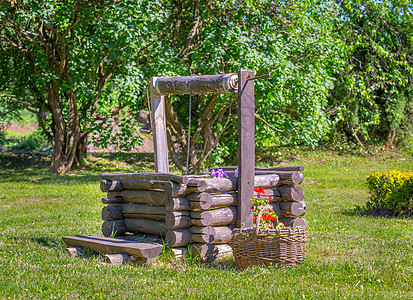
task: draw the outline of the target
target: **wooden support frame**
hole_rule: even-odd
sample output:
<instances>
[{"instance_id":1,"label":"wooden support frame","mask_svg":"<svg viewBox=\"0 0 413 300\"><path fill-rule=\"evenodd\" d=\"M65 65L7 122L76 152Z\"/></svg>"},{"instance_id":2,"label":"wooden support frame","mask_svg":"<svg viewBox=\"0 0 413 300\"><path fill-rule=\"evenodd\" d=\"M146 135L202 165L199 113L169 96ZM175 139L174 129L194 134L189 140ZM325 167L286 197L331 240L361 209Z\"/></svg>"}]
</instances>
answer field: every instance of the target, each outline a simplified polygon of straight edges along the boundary
<instances>
[{"instance_id":1,"label":"wooden support frame","mask_svg":"<svg viewBox=\"0 0 413 300\"><path fill-rule=\"evenodd\" d=\"M249 80L254 77L254 72L250 70L240 70L236 81L235 74L213 75L197 76L198 80L190 76L184 77L176 77L176 80L170 77L152 77L150 82L151 90L151 98L152 128L154 139L155 167L156 172L169 173L168 151L166 131L165 108L165 96L160 94L160 90L164 90L164 94L186 94L190 92L194 94L209 93L231 93L238 92L238 157L239 167L238 192L239 196L238 209L238 226L252 227L252 213L250 209L251 203L250 199L254 194L255 142L255 107L254 80ZM233 85L238 84L238 89Z\"/></svg>"},{"instance_id":2,"label":"wooden support frame","mask_svg":"<svg viewBox=\"0 0 413 300\"><path fill-rule=\"evenodd\" d=\"M253 221L250 200L254 193L255 157L255 105L254 84L254 80L246 80L255 76L253 71L240 70L238 73L238 82L239 86L238 93L238 200L238 216L237 223L239 228L244 225L246 229L253 226Z\"/></svg>"},{"instance_id":3,"label":"wooden support frame","mask_svg":"<svg viewBox=\"0 0 413 300\"><path fill-rule=\"evenodd\" d=\"M169 173L168 149L167 140L166 124L165 109L165 96L157 93L154 87L156 81L159 77L151 77L150 83L151 91L151 105L152 123L152 127L154 146L155 172L160 173Z\"/></svg>"}]
</instances>

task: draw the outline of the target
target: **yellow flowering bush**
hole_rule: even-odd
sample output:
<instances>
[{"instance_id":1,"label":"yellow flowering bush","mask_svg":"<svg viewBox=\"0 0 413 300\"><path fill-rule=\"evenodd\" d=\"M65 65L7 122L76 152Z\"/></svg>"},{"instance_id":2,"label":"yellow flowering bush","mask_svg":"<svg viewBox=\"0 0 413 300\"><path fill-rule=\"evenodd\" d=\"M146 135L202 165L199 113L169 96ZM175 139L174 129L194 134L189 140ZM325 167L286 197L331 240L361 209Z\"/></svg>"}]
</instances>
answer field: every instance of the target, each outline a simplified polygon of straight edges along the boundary
<instances>
[{"instance_id":1,"label":"yellow flowering bush","mask_svg":"<svg viewBox=\"0 0 413 300\"><path fill-rule=\"evenodd\" d=\"M369 175L366 179L371 195L369 203L367 204L369 208L373 208L380 207L391 210L395 215L411 215L413 212L413 173L405 172L401 172L392 170L387 173L376 172Z\"/></svg>"}]
</instances>

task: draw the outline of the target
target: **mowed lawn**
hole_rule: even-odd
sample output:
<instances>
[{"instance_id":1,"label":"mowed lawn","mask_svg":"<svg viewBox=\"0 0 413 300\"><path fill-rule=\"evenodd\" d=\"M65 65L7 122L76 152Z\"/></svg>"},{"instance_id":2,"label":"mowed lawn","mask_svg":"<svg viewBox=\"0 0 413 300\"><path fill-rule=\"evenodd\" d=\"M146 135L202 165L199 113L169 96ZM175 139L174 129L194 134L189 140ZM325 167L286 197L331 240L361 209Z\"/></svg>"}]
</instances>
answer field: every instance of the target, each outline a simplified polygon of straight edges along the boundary
<instances>
[{"instance_id":1,"label":"mowed lawn","mask_svg":"<svg viewBox=\"0 0 413 300\"><path fill-rule=\"evenodd\" d=\"M280 269L255 267L242 272L237 270L232 257L212 264L202 264L190 259L174 261L167 253L155 261L152 267L116 266L105 263L99 255L88 254L80 258L70 258L65 251L62 236L80 234L101 235L101 198L103 194L99 188L99 172L140 172L153 170L153 159L151 155L139 154L116 154L90 157L89 168L61 176L51 175L42 159L36 162L33 156L0 154L0 298L26 298L47 299L52 298L121 299L126 298L171 299L360 299L413 299L413 220L398 218L375 218L364 215L355 207L365 205L369 197L364 178L372 172L395 170L413 172L413 160L411 156L397 153L371 157L338 154L322 151L309 151L295 155L295 160L285 161L285 165L303 165L305 200L307 204L306 220L308 225L307 257L302 265Z\"/></svg>"}]
</instances>

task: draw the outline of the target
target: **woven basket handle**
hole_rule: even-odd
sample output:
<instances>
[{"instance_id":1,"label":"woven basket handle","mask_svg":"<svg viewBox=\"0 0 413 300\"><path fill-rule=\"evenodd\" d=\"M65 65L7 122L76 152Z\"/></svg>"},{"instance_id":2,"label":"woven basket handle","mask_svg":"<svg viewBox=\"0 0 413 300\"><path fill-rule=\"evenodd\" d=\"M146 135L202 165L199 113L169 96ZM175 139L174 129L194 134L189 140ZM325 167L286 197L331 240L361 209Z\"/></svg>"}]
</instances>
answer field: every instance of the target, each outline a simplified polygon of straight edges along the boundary
<instances>
[{"instance_id":1,"label":"woven basket handle","mask_svg":"<svg viewBox=\"0 0 413 300\"><path fill-rule=\"evenodd\" d=\"M273 212L275 215L275 213L271 207L269 206L265 206L259 213L256 220L256 225L255 234L258 235L260 228L259 224L260 224L262 217L262 215L268 212ZM279 223L278 218L276 218L275 221L276 225L280 224Z\"/></svg>"}]
</instances>

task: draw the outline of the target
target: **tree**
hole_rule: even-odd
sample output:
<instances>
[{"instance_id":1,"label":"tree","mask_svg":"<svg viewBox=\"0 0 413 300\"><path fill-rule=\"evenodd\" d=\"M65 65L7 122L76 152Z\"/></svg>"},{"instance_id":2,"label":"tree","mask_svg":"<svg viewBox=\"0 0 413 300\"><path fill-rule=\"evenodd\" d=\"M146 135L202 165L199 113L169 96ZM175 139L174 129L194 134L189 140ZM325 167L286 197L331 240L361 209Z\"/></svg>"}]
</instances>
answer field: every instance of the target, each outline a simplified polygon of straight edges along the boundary
<instances>
[{"instance_id":1,"label":"tree","mask_svg":"<svg viewBox=\"0 0 413 300\"><path fill-rule=\"evenodd\" d=\"M0 1L0 52L2 56L0 60L0 91L7 91L7 97L2 98L6 105L18 105L36 114L41 128L53 146L51 170L56 173L68 172L74 163L79 166L84 155L87 136L94 131L100 132L112 128L105 123L110 116L121 116L122 109L137 106L137 98L143 90L143 72L140 63L144 52L154 41L153 31L158 23L157 14L159 10L155 1L75 1L51 1L53 0ZM123 133L132 137L131 132L136 128L124 117L127 126L123 126Z\"/></svg>"},{"instance_id":2,"label":"tree","mask_svg":"<svg viewBox=\"0 0 413 300\"><path fill-rule=\"evenodd\" d=\"M152 53L167 53L162 60L156 63L160 75L173 75L210 74L236 72L241 69L253 69L258 75L272 72L272 78L256 82L257 116L257 148L272 146L299 144L315 145L330 130L326 104L329 89L333 87L333 73L342 66L343 45L334 32L334 20L339 12L337 6L330 2L320 3L316 1L197 1L171 1L168 7L171 16L170 29L161 50ZM207 164L222 164L224 159L233 163L236 156L236 117L237 109L235 96L192 96L190 159L190 166L195 172ZM176 165L183 170L187 151L188 117L189 96L170 97L167 103L167 111L170 154Z\"/></svg>"},{"instance_id":3,"label":"tree","mask_svg":"<svg viewBox=\"0 0 413 300\"><path fill-rule=\"evenodd\" d=\"M341 17L337 22L338 29L347 49L345 58L346 66L338 75L338 83L332 91L330 101L332 122L336 124L336 131L348 137L353 137L361 145L376 140L391 147L398 133L407 119L407 110L411 102L412 65L413 61L412 42L412 1L390 1L386 2L370 1L340 1Z\"/></svg>"}]
</instances>

